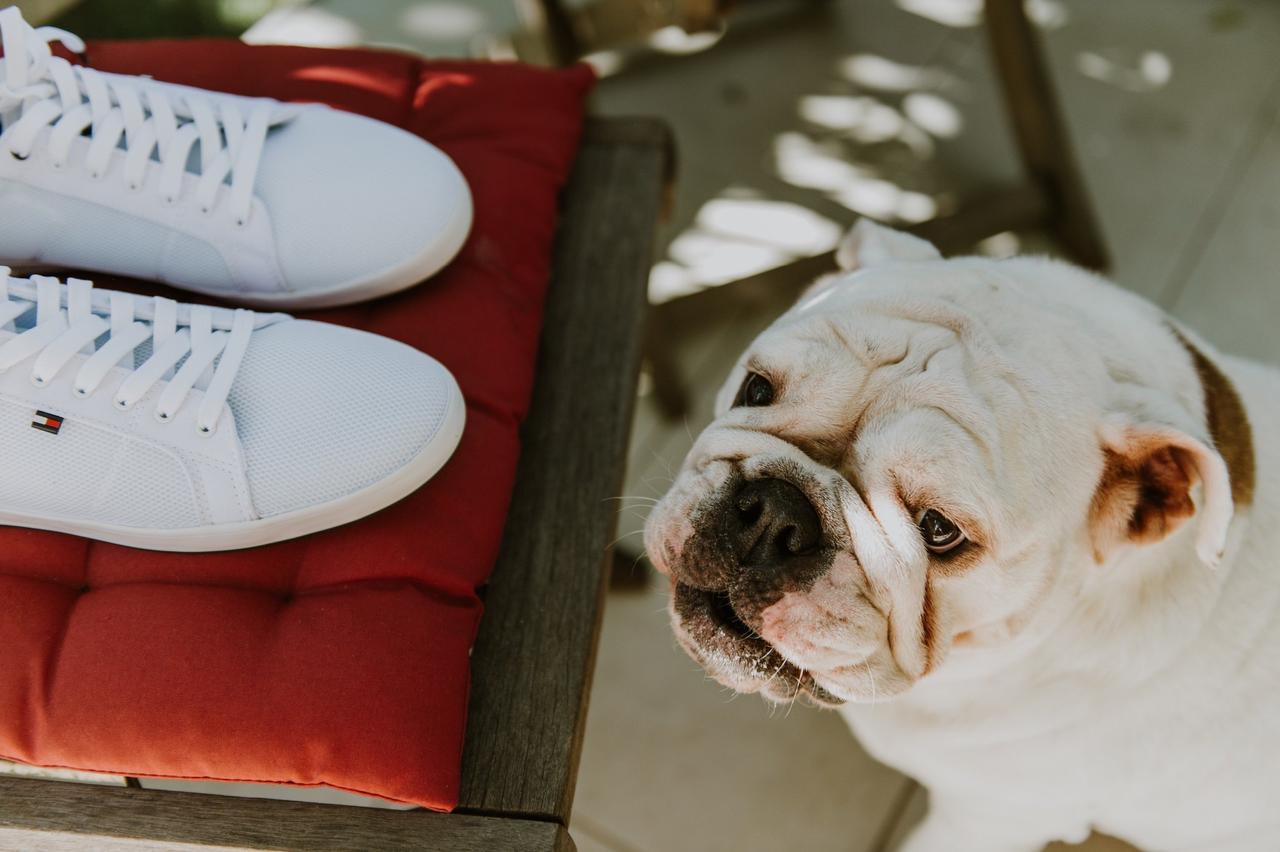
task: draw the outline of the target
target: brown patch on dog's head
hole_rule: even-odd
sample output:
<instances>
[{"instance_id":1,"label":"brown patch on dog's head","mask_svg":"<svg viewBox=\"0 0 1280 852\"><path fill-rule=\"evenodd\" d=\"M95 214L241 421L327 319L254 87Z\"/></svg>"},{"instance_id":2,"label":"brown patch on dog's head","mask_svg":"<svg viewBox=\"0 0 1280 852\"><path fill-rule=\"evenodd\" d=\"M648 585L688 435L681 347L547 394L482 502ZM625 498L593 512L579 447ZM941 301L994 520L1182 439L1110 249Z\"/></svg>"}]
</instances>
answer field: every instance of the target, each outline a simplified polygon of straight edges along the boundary
<instances>
[{"instance_id":1,"label":"brown patch on dog's head","mask_svg":"<svg viewBox=\"0 0 1280 852\"><path fill-rule=\"evenodd\" d=\"M1091 508L1096 560L1101 563L1114 545L1125 539L1138 544L1160 541L1196 513L1190 494L1195 479L1194 463L1185 449L1163 442L1160 438L1135 437L1122 448L1104 448L1106 463Z\"/></svg>"},{"instance_id":2,"label":"brown patch on dog's head","mask_svg":"<svg viewBox=\"0 0 1280 852\"><path fill-rule=\"evenodd\" d=\"M1091 506L1090 523L1095 559L1101 564L1120 543L1149 544L1162 540L1199 512L1204 515L1196 549L1207 564L1216 564L1225 547L1228 525L1235 512L1251 504L1256 483L1255 460L1251 428L1242 401L1229 380L1213 362L1175 328L1170 329L1189 355L1202 386L1208 440L1199 439L1169 425L1154 423L1130 423L1103 443L1104 467ZM1204 485L1204 505L1198 508L1190 493L1198 482Z\"/></svg>"},{"instance_id":3,"label":"brown patch on dog's head","mask_svg":"<svg viewBox=\"0 0 1280 852\"><path fill-rule=\"evenodd\" d=\"M1232 499L1237 510L1252 503L1256 484L1255 454L1251 427L1244 405L1231 382L1214 363L1183 335L1174 328L1174 334L1190 355L1203 389L1204 402L1210 435L1215 447L1226 463L1230 475Z\"/></svg>"}]
</instances>

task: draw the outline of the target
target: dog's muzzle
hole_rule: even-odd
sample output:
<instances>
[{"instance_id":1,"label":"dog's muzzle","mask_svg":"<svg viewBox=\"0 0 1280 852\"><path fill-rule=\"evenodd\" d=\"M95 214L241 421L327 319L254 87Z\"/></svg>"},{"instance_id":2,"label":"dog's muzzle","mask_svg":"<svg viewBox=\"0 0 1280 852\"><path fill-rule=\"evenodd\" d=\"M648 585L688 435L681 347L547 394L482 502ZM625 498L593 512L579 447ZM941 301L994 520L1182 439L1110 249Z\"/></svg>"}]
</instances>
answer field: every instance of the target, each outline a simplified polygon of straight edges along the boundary
<instances>
[{"instance_id":1,"label":"dog's muzzle","mask_svg":"<svg viewBox=\"0 0 1280 852\"><path fill-rule=\"evenodd\" d=\"M788 592L805 589L830 566L832 551L825 541L822 521L812 502L797 485L779 478L746 479L736 475L700 504L691 518L694 532L682 546L679 560L670 566L674 583L672 609L678 635L688 651L723 683L741 691L761 691L778 700L789 700L803 693L822 705L840 702L815 684L812 677L781 656L760 634L762 612Z\"/></svg>"}]
</instances>

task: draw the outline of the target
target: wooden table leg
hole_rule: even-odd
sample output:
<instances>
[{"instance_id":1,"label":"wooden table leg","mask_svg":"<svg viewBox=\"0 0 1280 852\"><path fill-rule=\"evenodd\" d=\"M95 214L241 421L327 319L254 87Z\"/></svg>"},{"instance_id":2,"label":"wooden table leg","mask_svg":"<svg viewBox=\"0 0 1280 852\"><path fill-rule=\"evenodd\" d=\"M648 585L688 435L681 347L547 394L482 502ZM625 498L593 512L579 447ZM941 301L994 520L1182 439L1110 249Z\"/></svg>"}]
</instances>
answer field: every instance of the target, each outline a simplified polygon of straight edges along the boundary
<instances>
[{"instance_id":1,"label":"wooden table leg","mask_svg":"<svg viewBox=\"0 0 1280 852\"><path fill-rule=\"evenodd\" d=\"M1048 71L1031 24L1025 14L1023 0L985 0L985 28L1021 156L1029 178L1041 188L1049 205L1046 225L1065 250L1080 264L1095 269L1105 269L1109 260L1070 142Z\"/></svg>"}]
</instances>

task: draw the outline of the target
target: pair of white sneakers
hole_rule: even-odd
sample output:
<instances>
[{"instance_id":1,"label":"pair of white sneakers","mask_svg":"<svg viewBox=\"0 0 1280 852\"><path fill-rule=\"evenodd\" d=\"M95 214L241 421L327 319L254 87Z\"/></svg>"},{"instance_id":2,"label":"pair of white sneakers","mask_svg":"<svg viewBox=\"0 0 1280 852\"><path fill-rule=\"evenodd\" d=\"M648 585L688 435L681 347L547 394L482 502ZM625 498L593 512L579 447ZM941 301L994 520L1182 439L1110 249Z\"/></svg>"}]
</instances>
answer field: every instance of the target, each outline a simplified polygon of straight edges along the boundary
<instances>
[{"instance_id":1,"label":"pair of white sneakers","mask_svg":"<svg viewBox=\"0 0 1280 852\"><path fill-rule=\"evenodd\" d=\"M183 551L225 550L283 540L355 520L406 497L436 473L458 446L465 420L461 390L443 365L411 347L376 335L281 314L195 305L92 288L88 281L12 277L10 267L0 267L0 523L67 532L137 547ZM373 120L315 105L291 105L94 71L53 55L51 41L83 53L79 38L54 28L32 28L14 6L0 12L0 259L9 264L52 264L146 278L255 307L290 309L348 304L397 292L435 273L459 251L472 223L467 183L447 155L414 135Z\"/></svg>"}]
</instances>

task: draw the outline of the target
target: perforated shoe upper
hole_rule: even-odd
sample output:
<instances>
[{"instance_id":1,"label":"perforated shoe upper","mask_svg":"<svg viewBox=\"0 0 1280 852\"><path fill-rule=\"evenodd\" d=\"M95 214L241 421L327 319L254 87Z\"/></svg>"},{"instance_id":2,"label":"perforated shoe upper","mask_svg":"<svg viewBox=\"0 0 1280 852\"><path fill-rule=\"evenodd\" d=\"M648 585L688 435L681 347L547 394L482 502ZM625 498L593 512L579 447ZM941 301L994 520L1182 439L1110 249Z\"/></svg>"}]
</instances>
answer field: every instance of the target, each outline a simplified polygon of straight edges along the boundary
<instances>
[{"instance_id":1,"label":"perforated shoe upper","mask_svg":"<svg viewBox=\"0 0 1280 852\"><path fill-rule=\"evenodd\" d=\"M0 471L0 522L68 532L140 547L177 550L231 549L294 537L354 520L401 499L429 479L452 454L464 424L463 402L458 386L443 365L405 344L362 331L274 314L191 305L92 288L88 281L12 277L0 267L0 431L7 448Z\"/></svg>"},{"instance_id":2,"label":"perforated shoe upper","mask_svg":"<svg viewBox=\"0 0 1280 852\"><path fill-rule=\"evenodd\" d=\"M272 516L335 499L367 487L404 466L436 439L458 397L453 379L440 363L397 341L325 323L293 321L259 331L244 360L228 402L238 430L255 509L262 516Z\"/></svg>"},{"instance_id":3,"label":"perforated shoe upper","mask_svg":"<svg viewBox=\"0 0 1280 852\"><path fill-rule=\"evenodd\" d=\"M420 280L426 267L440 265L455 253L471 224L471 199L465 179L445 153L399 128L325 107L304 108L292 121L272 131L265 148L256 191L270 213L278 260L286 287L300 295L340 289L354 282L389 276Z\"/></svg>"}]
</instances>

